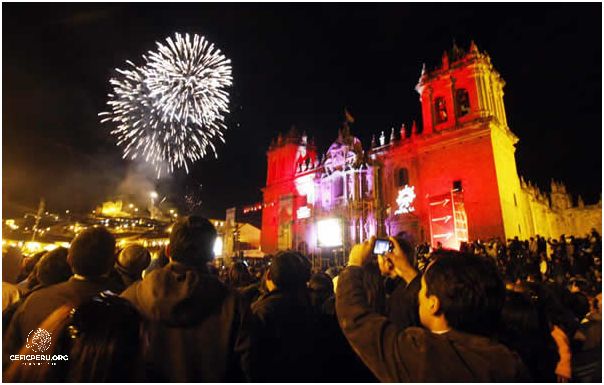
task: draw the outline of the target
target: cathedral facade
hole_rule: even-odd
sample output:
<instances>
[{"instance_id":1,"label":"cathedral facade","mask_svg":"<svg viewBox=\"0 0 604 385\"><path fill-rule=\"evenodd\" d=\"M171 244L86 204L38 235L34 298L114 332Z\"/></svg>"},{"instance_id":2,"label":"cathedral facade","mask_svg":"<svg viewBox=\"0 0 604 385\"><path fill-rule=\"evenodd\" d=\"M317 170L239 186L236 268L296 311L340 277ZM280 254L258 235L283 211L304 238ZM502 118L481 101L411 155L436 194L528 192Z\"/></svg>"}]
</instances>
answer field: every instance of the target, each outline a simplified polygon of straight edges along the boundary
<instances>
[{"instance_id":1,"label":"cathedral facade","mask_svg":"<svg viewBox=\"0 0 604 385\"><path fill-rule=\"evenodd\" d=\"M515 145L519 139L508 127L503 99L504 81L492 65L490 57L472 42L467 53L457 48L443 54L441 67L429 71L423 69L417 86L422 108L423 130L419 130L415 122L409 131L403 126L399 132L391 131L388 137L383 133L365 151L360 140L352 135L350 127L353 119L348 113L335 141L320 158L316 148L307 137L292 130L272 143L267 153L267 184L263 190L261 247L265 253L292 248L312 254L347 253L351 246L373 235L384 236L406 231L420 241L455 249L464 241L514 238L526 239L537 234L547 237L558 237L562 234L584 236L592 227L601 230L601 203L585 206L580 198L576 207L563 184L552 181L551 191L548 195L518 176L515 158Z\"/></svg>"}]
</instances>

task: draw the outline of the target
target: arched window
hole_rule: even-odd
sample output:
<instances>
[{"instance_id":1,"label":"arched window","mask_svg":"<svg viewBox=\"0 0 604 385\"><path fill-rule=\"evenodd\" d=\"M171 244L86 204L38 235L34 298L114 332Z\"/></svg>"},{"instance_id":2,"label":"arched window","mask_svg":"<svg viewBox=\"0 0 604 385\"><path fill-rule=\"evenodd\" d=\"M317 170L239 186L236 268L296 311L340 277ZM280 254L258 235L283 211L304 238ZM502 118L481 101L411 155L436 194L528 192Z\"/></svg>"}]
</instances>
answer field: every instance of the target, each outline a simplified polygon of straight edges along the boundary
<instances>
[{"instance_id":1,"label":"arched window","mask_svg":"<svg viewBox=\"0 0 604 385\"><path fill-rule=\"evenodd\" d=\"M470 104L468 91L465 89L458 89L457 88L456 93L457 115L460 117L467 115L470 111Z\"/></svg>"},{"instance_id":2,"label":"arched window","mask_svg":"<svg viewBox=\"0 0 604 385\"><path fill-rule=\"evenodd\" d=\"M406 168L400 168L397 173L397 176L396 181L398 186L401 187L409 184L408 171Z\"/></svg>"},{"instance_id":3,"label":"arched window","mask_svg":"<svg viewBox=\"0 0 604 385\"><path fill-rule=\"evenodd\" d=\"M462 191L462 181L460 180L454 180L453 183L453 191Z\"/></svg>"},{"instance_id":4,"label":"arched window","mask_svg":"<svg viewBox=\"0 0 604 385\"><path fill-rule=\"evenodd\" d=\"M447 112L446 103L444 97L437 97L435 101L436 115L436 122L438 123L442 123L447 121L448 116Z\"/></svg>"}]
</instances>

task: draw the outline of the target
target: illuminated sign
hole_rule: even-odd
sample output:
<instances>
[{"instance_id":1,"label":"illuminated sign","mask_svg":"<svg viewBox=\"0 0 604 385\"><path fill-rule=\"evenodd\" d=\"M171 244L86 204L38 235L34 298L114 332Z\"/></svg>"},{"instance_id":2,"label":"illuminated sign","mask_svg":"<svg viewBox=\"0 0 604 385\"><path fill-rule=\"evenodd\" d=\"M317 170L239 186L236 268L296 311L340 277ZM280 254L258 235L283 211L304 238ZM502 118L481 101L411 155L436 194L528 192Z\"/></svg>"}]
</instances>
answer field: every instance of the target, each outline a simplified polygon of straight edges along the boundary
<instances>
[{"instance_id":1,"label":"illuminated sign","mask_svg":"<svg viewBox=\"0 0 604 385\"><path fill-rule=\"evenodd\" d=\"M309 218L311 215L311 211L309 207L305 206L302 206L298 208L297 213L297 217L298 219L302 219Z\"/></svg>"},{"instance_id":2,"label":"illuminated sign","mask_svg":"<svg viewBox=\"0 0 604 385\"><path fill-rule=\"evenodd\" d=\"M416 197L414 190L414 186L405 185L402 189L400 189L397 196L396 201L398 208L395 212L395 214L404 214L409 213L415 211L415 208L413 207L413 203Z\"/></svg>"},{"instance_id":3,"label":"illuminated sign","mask_svg":"<svg viewBox=\"0 0 604 385\"><path fill-rule=\"evenodd\" d=\"M430 222L431 242L433 247L437 247L439 243L443 248L459 250L461 242L468 242L468 233L467 218L463 202L463 193L459 192L452 192L443 195L433 196L429 198L428 203Z\"/></svg>"},{"instance_id":4,"label":"illuminated sign","mask_svg":"<svg viewBox=\"0 0 604 385\"><path fill-rule=\"evenodd\" d=\"M332 218L330 219L325 219L317 222L318 242L320 247L336 247L342 245L342 227L339 219Z\"/></svg>"}]
</instances>

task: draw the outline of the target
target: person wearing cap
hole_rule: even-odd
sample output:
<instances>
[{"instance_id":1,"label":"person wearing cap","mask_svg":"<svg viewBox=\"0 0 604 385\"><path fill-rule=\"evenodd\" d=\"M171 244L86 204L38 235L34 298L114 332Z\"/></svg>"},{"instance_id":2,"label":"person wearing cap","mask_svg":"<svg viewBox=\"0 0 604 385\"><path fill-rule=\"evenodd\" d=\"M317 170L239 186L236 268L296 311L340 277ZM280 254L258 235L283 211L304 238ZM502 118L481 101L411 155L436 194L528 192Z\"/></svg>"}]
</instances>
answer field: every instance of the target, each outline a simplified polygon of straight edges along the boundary
<instances>
[{"instance_id":1,"label":"person wearing cap","mask_svg":"<svg viewBox=\"0 0 604 385\"><path fill-rule=\"evenodd\" d=\"M127 245L119 254L114 269L113 277L117 283L117 284L121 286L123 291L135 282L141 280L143 271L149 266L151 259L149 251L143 246L136 244Z\"/></svg>"}]
</instances>

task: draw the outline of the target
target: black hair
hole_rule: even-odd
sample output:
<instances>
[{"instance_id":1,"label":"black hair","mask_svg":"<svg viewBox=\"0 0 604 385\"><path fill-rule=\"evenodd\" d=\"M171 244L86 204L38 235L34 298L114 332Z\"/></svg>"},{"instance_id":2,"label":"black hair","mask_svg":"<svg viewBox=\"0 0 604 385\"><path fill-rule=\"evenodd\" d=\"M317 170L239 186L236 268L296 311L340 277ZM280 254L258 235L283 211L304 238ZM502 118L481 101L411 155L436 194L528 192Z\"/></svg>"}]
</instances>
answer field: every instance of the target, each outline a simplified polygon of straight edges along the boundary
<instances>
[{"instance_id":1,"label":"black hair","mask_svg":"<svg viewBox=\"0 0 604 385\"><path fill-rule=\"evenodd\" d=\"M271 275L271 279L278 288L285 291L303 288L310 278L311 270L311 265L306 257L295 251L290 250L286 251L281 251L273 256L269 269Z\"/></svg>"},{"instance_id":2,"label":"black hair","mask_svg":"<svg viewBox=\"0 0 604 385\"><path fill-rule=\"evenodd\" d=\"M61 247L59 247L51 251L50 251L43 256L38 263L36 269L36 277L40 284L46 286L66 281L69 279L72 273L71 269L67 261L68 249Z\"/></svg>"},{"instance_id":3,"label":"black hair","mask_svg":"<svg viewBox=\"0 0 604 385\"><path fill-rule=\"evenodd\" d=\"M17 283L22 281L29 277L35 279L36 271L35 273L36 267L41 258L49 252L46 251L41 251L27 258L26 258L22 264L21 270L19 274L16 279Z\"/></svg>"},{"instance_id":4,"label":"black hair","mask_svg":"<svg viewBox=\"0 0 604 385\"><path fill-rule=\"evenodd\" d=\"M97 277L107 274L112 268L116 259L115 250L115 237L104 227L93 227L79 233L72 242L69 249L69 262L74 273L87 277Z\"/></svg>"},{"instance_id":5,"label":"black hair","mask_svg":"<svg viewBox=\"0 0 604 385\"><path fill-rule=\"evenodd\" d=\"M590 309L590 303L588 297L584 294L580 292L576 292L571 294L571 298L569 306L576 318L580 321L589 313Z\"/></svg>"},{"instance_id":6,"label":"black hair","mask_svg":"<svg viewBox=\"0 0 604 385\"><path fill-rule=\"evenodd\" d=\"M440 301L440 313L444 315L450 327L464 332L490 336L495 330L499 321L505 297L505 286L494 263L489 258L447 250L435 252L432 257L434 261L425 272L424 277L427 288L427 295L435 295Z\"/></svg>"},{"instance_id":7,"label":"black hair","mask_svg":"<svg viewBox=\"0 0 604 385\"><path fill-rule=\"evenodd\" d=\"M232 264L229 269L228 274L228 283L231 288L243 287L248 285L252 283L253 279L245 264L243 262L237 261Z\"/></svg>"},{"instance_id":8,"label":"black hair","mask_svg":"<svg viewBox=\"0 0 604 385\"><path fill-rule=\"evenodd\" d=\"M172 260L191 266L201 266L212 260L214 256L213 251L214 244L217 234L216 229L208 219L198 216L189 216L180 219L173 227L170 236L170 256Z\"/></svg>"},{"instance_id":9,"label":"black hair","mask_svg":"<svg viewBox=\"0 0 604 385\"><path fill-rule=\"evenodd\" d=\"M319 272L312 275L309 281L308 285L310 292L310 297L311 303L314 309L321 311L326 301L330 298L334 296L334 287L332 279L328 275L324 273Z\"/></svg>"},{"instance_id":10,"label":"black hair","mask_svg":"<svg viewBox=\"0 0 604 385\"><path fill-rule=\"evenodd\" d=\"M555 370L559 357L556 343L550 333L550 329L547 321L529 294L511 291L507 291L498 334L499 341L518 354L529 371L533 380L537 382L556 382Z\"/></svg>"},{"instance_id":11,"label":"black hair","mask_svg":"<svg viewBox=\"0 0 604 385\"><path fill-rule=\"evenodd\" d=\"M401 231L394 237L398 243L401 249L408 259L409 263L413 266L417 266L417 260L415 251L414 242L411 236L405 231Z\"/></svg>"}]
</instances>

